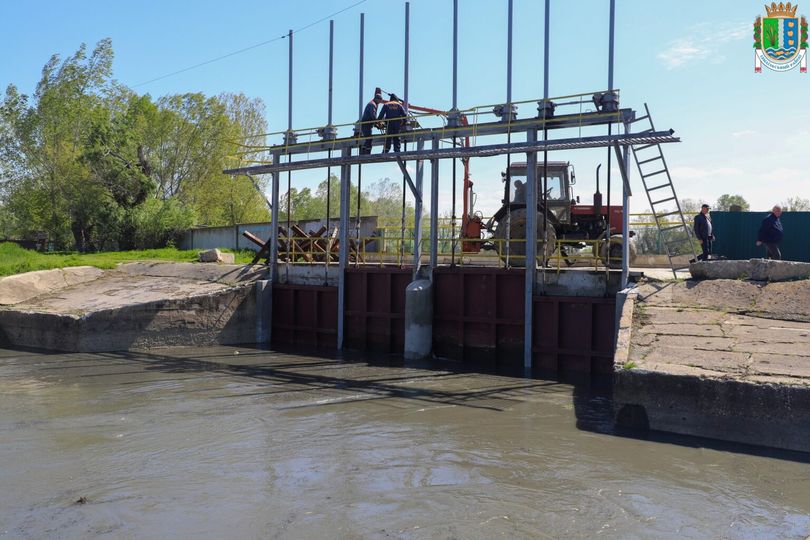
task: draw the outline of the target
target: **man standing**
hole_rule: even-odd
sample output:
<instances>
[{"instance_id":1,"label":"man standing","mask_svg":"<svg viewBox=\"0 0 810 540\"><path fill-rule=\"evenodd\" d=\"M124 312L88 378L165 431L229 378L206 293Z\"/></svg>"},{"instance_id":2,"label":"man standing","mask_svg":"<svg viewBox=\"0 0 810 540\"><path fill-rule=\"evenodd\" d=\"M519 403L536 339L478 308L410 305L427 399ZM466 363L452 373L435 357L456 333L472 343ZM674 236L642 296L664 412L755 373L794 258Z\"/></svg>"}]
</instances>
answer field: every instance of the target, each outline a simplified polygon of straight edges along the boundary
<instances>
[{"instance_id":1,"label":"man standing","mask_svg":"<svg viewBox=\"0 0 810 540\"><path fill-rule=\"evenodd\" d=\"M700 261L708 260L712 250L712 243L715 238L713 234L713 229L711 220L709 213L710 208L708 204L702 204L700 213L695 216L694 221L694 230L696 237L700 243L702 248L702 253L696 258Z\"/></svg>"},{"instance_id":2,"label":"man standing","mask_svg":"<svg viewBox=\"0 0 810 540\"><path fill-rule=\"evenodd\" d=\"M779 246L784 234L780 218L782 211L781 207L777 205L773 207L772 211L763 221L758 233L757 246L765 245L768 259L781 260L781 254Z\"/></svg>"},{"instance_id":3,"label":"man standing","mask_svg":"<svg viewBox=\"0 0 810 540\"><path fill-rule=\"evenodd\" d=\"M400 152L400 139L399 135L405 122L407 114L404 107L395 94L390 94L390 100L383 105L378 120L387 119L386 126L386 135L383 153L387 153L390 149L393 142L394 152Z\"/></svg>"},{"instance_id":4,"label":"man standing","mask_svg":"<svg viewBox=\"0 0 810 540\"><path fill-rule=\"evenodd\" d=\"M363 138L359 153L362 154L370 154L373 140L372 135L372 131L377 115L378 104L383 101L381 88L377 87L375 90L375 94L373 99L369 101L364 110L361 120L361 133Z\"/></svg>"}]
</instances>

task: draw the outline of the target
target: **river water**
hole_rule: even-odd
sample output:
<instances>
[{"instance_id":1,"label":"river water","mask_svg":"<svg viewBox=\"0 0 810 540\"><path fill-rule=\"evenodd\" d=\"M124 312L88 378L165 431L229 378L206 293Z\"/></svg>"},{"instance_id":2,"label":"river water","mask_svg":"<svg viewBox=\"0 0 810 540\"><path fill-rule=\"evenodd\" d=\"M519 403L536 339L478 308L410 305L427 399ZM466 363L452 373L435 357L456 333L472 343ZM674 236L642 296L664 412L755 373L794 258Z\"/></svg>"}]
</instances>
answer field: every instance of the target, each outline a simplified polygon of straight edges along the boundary
<instances>
[{"instance_id":1,"label":"river water","mask_svg":"<svg viewBox=\"0 0 810 540\"><path fill-rule=\"evenodd\" d=\"M219 347L112 354L44 354L0 350L0 538L675 538L803 538L810 534L810 467L808 457L688 438L641 438L612 432L608 401L561 383L503 375L331 360L244 348Z\"/></svg>"}]
</instances>

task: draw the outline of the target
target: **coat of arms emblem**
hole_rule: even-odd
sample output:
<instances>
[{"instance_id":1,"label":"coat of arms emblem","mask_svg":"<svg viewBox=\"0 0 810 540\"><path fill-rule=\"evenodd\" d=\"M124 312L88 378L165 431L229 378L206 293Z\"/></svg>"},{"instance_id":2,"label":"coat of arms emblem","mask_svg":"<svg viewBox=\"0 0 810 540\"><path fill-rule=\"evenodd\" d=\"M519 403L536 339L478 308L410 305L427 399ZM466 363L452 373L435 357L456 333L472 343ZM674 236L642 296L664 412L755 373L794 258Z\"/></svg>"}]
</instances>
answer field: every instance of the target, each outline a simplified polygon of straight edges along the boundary
<instances>
[{"instance_id":1,"label":"coat of arms emblem","mask_svg":"<svg viewBox=\"0 0 810 540\"><path fill-rule=\"evenodd\" d=\"M766 5L767 18L757 17L754 24L755 72L760 74L762 65L772 70L780 72L792 70L798 65L801 73L806 73L807 69L808 24L804 16L797 17L798 4L772 2L770 6Z\"/></svg>"}]
</instances>

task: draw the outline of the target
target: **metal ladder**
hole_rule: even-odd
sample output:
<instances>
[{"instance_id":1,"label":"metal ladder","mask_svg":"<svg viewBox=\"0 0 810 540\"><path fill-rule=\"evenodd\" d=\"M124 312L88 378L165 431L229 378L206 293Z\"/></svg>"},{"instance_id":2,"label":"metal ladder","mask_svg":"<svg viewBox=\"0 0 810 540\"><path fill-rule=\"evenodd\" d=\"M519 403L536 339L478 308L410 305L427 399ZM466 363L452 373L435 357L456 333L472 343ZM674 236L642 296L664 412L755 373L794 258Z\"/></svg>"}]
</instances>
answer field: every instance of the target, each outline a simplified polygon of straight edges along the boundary
<instances>
[{"instance_id":1,"label":"metal ladder","mask_svg":"<svg viewBox=\"0 0 810 540\"><path fill-rule=\"evenodd\" d=\"M660 143L630 146L642 181L659 234L660 239L664 246L674 277L677 278L677 271L687 269L688 265L678 267L672 258L678 256L691 255L690 259L696 259L696 251L694 246L692 229L687 224L682 211ZM648 121L650 128L635 133L651 133L655 131L653 121L648 107L645 102L645 115L635 119L632 123ZM677 215L677 225L668 224L666 218ZM688 251L678 254L678 248L688 245ZM670 212L666 206L671 208L674 204L675 210Z\"/></svg>"}]
</instances>

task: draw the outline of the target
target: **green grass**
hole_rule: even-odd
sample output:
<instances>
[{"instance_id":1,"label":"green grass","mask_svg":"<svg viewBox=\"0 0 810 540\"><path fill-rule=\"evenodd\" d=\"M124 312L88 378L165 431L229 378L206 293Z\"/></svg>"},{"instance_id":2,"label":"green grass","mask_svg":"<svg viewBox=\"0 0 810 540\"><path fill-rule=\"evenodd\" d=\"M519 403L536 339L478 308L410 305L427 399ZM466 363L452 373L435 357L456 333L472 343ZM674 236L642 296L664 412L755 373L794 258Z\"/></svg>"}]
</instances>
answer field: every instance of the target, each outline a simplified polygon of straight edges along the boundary
<instances>
[{"instance_id":1,"label":"green grass","mask_svg":"<svg viewBox=\"0 0 810 540\"><path fill-rule=\"evenodd\" d=\"M0 276L5 276L38 270L61 268L73 266L92 266L103 269L110 269L115 267L118 263L140 261L161 261L192 262L197 260L198 250L180 250L172 248L132 251L92 253L88 254L70 253L42 253L24 249L13 243L0 243ZM241 251L223 250L222 251L235 253L236 263L241 264L249 263L253 259L254 252L245 250Z\"/></svg>"},{"instance_id":2,"label":"green grass","mask_svg":"<svg viewBox=\"0 0 810 540\"><path fill-rule=\"evenodd\" d=\"M626 370L630 370L636 368L637 364L633 361L627 361L622 365L622 369Z\"/></svg>"}]
</instances>

